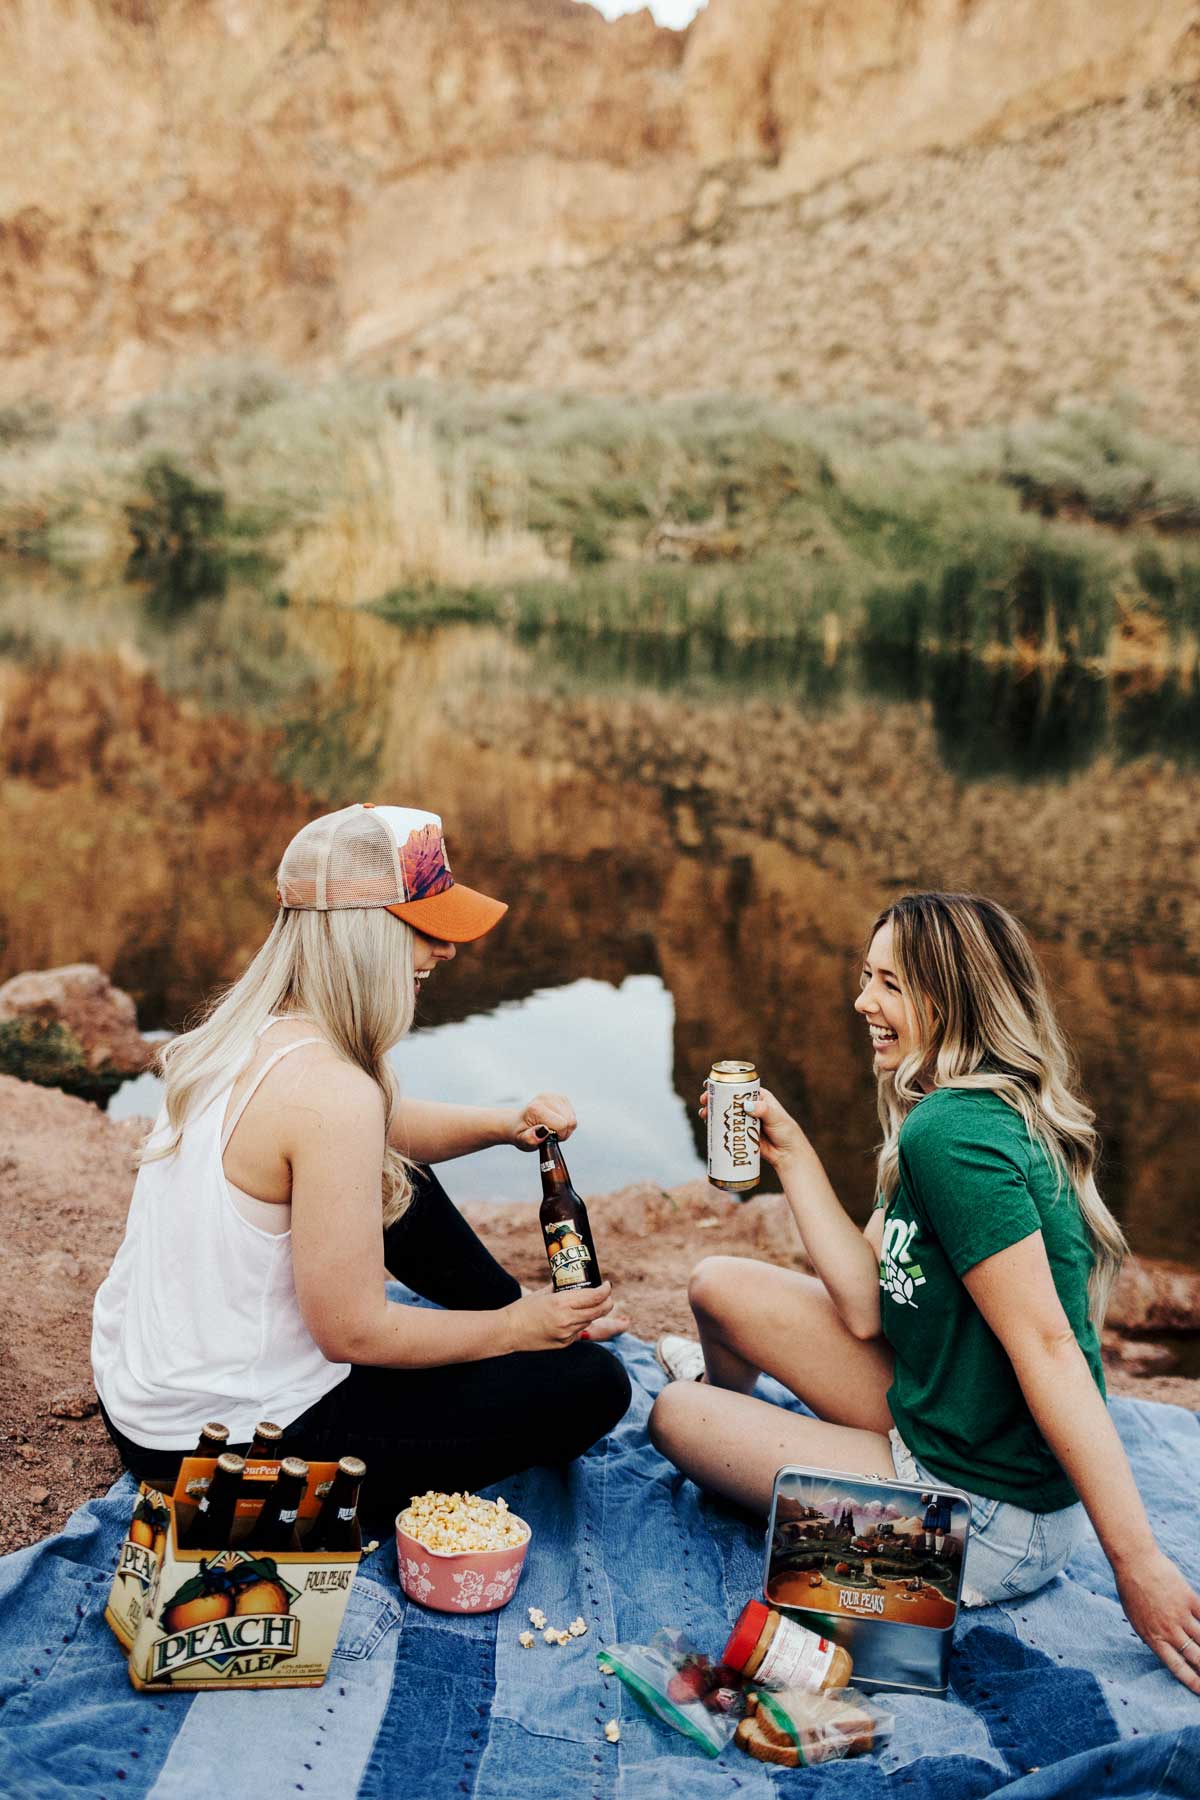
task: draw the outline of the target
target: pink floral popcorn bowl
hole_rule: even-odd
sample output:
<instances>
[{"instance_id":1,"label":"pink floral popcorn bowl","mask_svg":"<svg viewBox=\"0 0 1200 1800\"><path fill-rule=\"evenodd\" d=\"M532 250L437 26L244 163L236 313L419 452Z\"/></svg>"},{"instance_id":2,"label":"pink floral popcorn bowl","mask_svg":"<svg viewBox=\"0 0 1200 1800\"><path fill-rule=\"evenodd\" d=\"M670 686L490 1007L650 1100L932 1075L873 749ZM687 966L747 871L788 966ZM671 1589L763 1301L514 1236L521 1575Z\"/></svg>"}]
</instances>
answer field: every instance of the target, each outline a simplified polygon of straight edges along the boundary
<instances>
[{"instance_id":1,"label":"pink floral popcorn bowl","mask_svg":"<svg viewBox=\"0 0 1200 1800\"><path fill-rule=\"evenodd\" d=\"M407 1596L425 1606L446 1612L479 1613L500 1609L512 1598L520 1579L531 1536L530 1526L501 1504L461 1495L427 1495L415 1500L396 1519L396 1534L400 1582ZM446 1546L459 1538L471 1548L432 1547L429 1539ZM476 1547L499 1536L510 1540L495 1548Z\"/></svg>"}]
</instances>

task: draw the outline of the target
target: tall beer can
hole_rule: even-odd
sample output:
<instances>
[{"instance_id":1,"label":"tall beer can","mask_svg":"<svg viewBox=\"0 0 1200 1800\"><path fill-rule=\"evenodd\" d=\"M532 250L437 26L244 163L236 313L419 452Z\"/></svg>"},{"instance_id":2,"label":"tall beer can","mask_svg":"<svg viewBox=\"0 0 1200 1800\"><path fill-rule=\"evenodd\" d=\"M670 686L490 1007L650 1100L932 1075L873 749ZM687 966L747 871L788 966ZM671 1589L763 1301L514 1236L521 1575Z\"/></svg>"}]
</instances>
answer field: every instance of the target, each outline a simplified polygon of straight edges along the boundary
<instances>
[{"instance_id":1,"label":"tall beer can","mask_svg":"<svg viewBox=\"0 0 1200 1800\"><path fill-rule=\"evenodd\" d=\"M736 1195L746 1195L758 1185L760 1178L759 1121L745 1110L759 1098L759 1079L755 1065L745 1061L719 1061L712 1065L707 1081L708 1178L712 1185Z\"/></svg>"}]
</instances>

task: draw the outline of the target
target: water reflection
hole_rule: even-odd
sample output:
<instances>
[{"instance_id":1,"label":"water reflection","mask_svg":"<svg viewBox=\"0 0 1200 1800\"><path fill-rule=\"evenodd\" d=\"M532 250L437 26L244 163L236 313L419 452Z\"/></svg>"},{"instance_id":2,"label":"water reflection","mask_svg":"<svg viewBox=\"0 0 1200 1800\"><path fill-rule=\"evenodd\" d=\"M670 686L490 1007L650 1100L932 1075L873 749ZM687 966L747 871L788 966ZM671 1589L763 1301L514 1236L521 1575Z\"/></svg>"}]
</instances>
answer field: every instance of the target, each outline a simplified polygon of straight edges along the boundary
<instances>
[{"instance_id":1,"label":"water reflection","mask_svg":"<svg viewBox=\"0 0 1200 1800\"><path fill-rule=\"evenodd\" d=\"M939 746L947 765L970 779L999 774L1026 780L1060 777L1088 766L1109 739L1108 688L1103 679L1075 666L1021 672L1008 665L987 665L964 656L934 659L922 673L922 684L930 699Z\"/></svg>"},{"instance_id":2,"label":"water reflection","mask_svg":"<svg viewBox=\"0 0 1200 1800\"><path fill-rule=\"evenodd\" d=\"M649 688L660 692L707 696L745 692L805 702L816 707L828 706L857 689L855 660L805 643L758 641L741 643L700 631L688 635L643 637L628 633L582 632L563 629L550 633L522 633L520 640L562 673L566 672L596 693L615 688Z\"/></svg>"},{"instance_id":3,"label":"water reflection","mask_svg":"<svg viewBox=\"0 0 1200 1800\"><path fill-rule=\"evenodd\" d=\"M528 1078L589 1093L603 1122L591 1185L607 1185L608 1150L664 1181L701 1154L693 1097L714 1055L749 1055L807 1125L851 1209L866 1216L876 1129L869 1051L851 1007L862 933L882 900L904 885L986 884L1024 916L1045 951L1108 1146L1104 1186L1143 1249L1200 1261L1200 1217L1191 1203L1200 1095L1187 1029L1200 1006L1195 763L1199 701L1191 674L1153 685L971 662L681 641L515 636L465 625L416 631L331 608L276 608L237 586L169 618L109 582L74 588L41 576L9 588L0 605L5 882L0 893L0 973L93 959L136 995L144 1024L176 1029L201 998L239 971L269 928L279 848L315 810L387 794L439 806L461 876L512 902L505 924L484 945L467 947L427 999L426 1023L454 1046L430 1092L506 1065L520 1044L544 1044L547 1066ZM596 992L621 998L602 1032L590 1008ZM552 990L557 1010L544 1040L531 1013Z\"/></svg>"},{"instance_id":4,"label":"water reflection","mask_svg":"<svg viewBox=\"0 0 1200 1800\"><path fill-rule=\"evenodd\" d=\"M1165 671L1151 680L1114 677L1071 663L1033 667L961 653L935 654L893 644L831 650L804 643L733 642L697 632L689 637L641 638L631 635L562 631L523 638L565 682L595 691L642 688L701 699L741 694L785 700L819 712L864 697L930 707L944 766L970 780L1000 775L1023 781L1057 779L1089 766L1102 752L1126 760L1157 754L1194 765L1200 758L1200 669Z\"/></svg>"},{"instance_id":5,"label":"water reflection","mask_svg":"<svg viewBox=\"0 0 1200 1800\"><path fill-rule=\"evenodd\" d=\"M494 1107L519 1106L540 1091L566 1092L575 1104L580 1123L568 1153L573 1178L583 1193L609 1192L633 1182L651 1180L669 1186L703 1175L704 1165L690 1111L672 1085L674 1010L671 994L656 976L634 975L617 984L586 978L441 1025L420 1025L390 1056L404 1094L412 1098ZM535 1157L491 1150L456 1159L446 1181L457 1200L534 1200L541 1192ZM161 1101L162 1083L151 1074L125 1084L108 1107L111 1117L154 1116ZM446 970L443 977L453 986L454 970Z\"/></svg>"}]
</instances>

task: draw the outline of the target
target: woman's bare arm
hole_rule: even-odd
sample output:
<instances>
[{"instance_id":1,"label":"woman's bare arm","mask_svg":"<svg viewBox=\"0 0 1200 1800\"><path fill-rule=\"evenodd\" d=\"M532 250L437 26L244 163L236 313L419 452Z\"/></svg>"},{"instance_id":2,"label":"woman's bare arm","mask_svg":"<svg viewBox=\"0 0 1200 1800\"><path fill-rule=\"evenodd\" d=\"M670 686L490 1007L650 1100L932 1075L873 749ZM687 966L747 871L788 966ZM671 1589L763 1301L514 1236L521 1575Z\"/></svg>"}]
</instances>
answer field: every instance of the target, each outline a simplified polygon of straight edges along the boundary
<instances>
[{"instance_id":1,"label":"woman's bare arm","mask_svg":"<svg viewBox=\"0 0 1200 1800\"><path fill-rule=\"evenodd\" d=\"M403 1098L396 1104L389 1133L390 1144L414 1162L429 1164L443 1162L490 1147L509 1145L528 1151L537 1148L539 1126L565 1140L574 1132L577 1122L573 1108L563 1095L538 1094L523 1107L489 1108Z\"/></svg>"},{"instance_id":2,"label":"woman's bare arm","mask_svg":"<svg viewBox=\"0 0 1200 1800\"><path fill-rule=\"evenodd\" d=\"M880 1335L879 1263L883 1216L874 1212L865 1231L856 1225L839 1202L821 1162L802 1129L768 1090L763 1089L754 1111L760 1122L760 1146L764 1157L776 1168L807 1254L832 1299L840 1317L854 1336L864 1341Z\"/></svg>"},{"instance_id":3,"label":"woman's bare arm","mask_svg":"<svg viewBox=\"0 0 1200 1800\"><path fill-rule=\"evenodd\" d=\"M975 1265L962 1278L980 1312L1005 1349L1036 1424L1077 1491L1115 1573L1120 1599L1133 1627L1181 1682L1200 1694L1200 1598L1156 1543L1121 1441L1058 1297L1040 1230Z\"/></svg>"},{"instance_id":4,"label":"woman's bare arm","mask_svg":"<svg viewBox=\"0 0 1200 1800\"><path fill-rule=\"evenodd\" d=\"M364 1073L332 1058L310 1071L278 1118L292 1175L292 1253L297 1299L307 1327L326 1358L376 1366L425 1367L477 1360L518 1350L559 1348L574 1341L585 1327L611 1310L609 1285L580 1294L556 1294L548 1290L525 1296L504 1308L487 1311L430 1310L387 1301L381 1218L381 1183L384 1142L384 1103L378 1088Z\"/></svg>"}]
</instances>

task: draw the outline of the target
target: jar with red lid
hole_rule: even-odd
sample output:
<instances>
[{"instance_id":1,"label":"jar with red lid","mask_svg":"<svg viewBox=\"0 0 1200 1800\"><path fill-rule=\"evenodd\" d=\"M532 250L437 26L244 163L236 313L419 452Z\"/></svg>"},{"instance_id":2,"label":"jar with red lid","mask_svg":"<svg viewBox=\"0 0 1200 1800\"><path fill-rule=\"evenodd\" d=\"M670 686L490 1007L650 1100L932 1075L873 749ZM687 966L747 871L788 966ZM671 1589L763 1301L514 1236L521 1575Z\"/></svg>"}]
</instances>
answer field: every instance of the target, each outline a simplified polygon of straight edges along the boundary
<instances>
[{"instance_id":1,"label":"jar with red lid","mask_svg":"<svg viewBox=\"0 0 1200 1800\"><path fill-rule=\"evenodd\" d=\"M854 1667L849 1651L759 1601L753 1599L744 1606L723 1653L722 1662L740 1671L746 1684L756 1682L769 1689L840 1689L849 1685Z\"/></svg>"}]
</instances>

